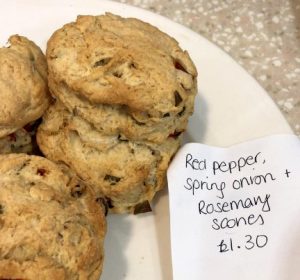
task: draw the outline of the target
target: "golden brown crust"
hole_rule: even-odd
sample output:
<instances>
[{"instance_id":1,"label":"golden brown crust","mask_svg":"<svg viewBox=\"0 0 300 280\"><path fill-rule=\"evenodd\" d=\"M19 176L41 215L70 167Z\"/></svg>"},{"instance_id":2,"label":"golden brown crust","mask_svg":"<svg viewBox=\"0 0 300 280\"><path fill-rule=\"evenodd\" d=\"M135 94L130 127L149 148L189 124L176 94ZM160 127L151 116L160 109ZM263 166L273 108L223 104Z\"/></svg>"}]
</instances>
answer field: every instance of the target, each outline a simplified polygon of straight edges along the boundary
<instances>
[{"instance_id":1,"label":"golden brown crust","mask_svg":"<svg viewBox=\"0 0 300 280\"><path fill-rule=\"evenodd\" d=\"M182 51L175 40L156 28L139 20L131 18L126 19L110 14L100 16L79 16L76 22L67 24L53 34L48 42L47 51L47 58L49 69L49 77L59 84L63 83L80 98L86 99L85 103L97 104L120 105L125 106L131 115L147 115L151 118L161 118L166 114L176 115L181 112L189 96L196 96L196 69L187 52ZM60 98L60 92L52 91Z\"/></svg>"},{"instance_id":2,"label":"golden brown crust","mask_svg":"<svg viewBox=\"0 0 300 280\"><path fill-rule=\"evenodd\" d=\"M156 144L149 142L132 141L121 138L117 135L106 136L94 129L92 125L80 118L69 113L58 101L55 105L50 107L44 116L43 122L38 130L37 139L39 146L44 154L49 158L57 162L62 161L68 165L86 182L92 186L97 195L103 195L110 199L111 207L111 211L116 213L133 212L136 205L146 201L151 201L157 191L164 187L165 181L166 171L171 158L177 150L180 144L179 139L168 138L163 144Z\"/></svg>"},{"instance_id":3,"label":"golden brown crust","mask_svg":"<svg viewBox=\"0 0 300 280\"><path fill-rule=\"evenodd\" d=\"M0 107L0 137L5 136L15 131L30 122L39 118L49 105L50 97L48 93L47 82L47 69L46 60L41 50L33 42L22 36L14 35L9 38L10 47L6 48L0 48L0 96L1 100Z\"/></svg>"},{"instance_id":4,"label":"golden brown crust","mask_svg":"<svg viewBox=\"0 0 300 280\"><path fill-rule=\"evenodd\" d=\"M52 160L65 162L86 182L93 188L97 195L107 196L112 212L118 213L143 211L149 208L147 203L151 201L156 192L164 186L167 167L172 157L180 145L180 134L185 130L189 116L192 114L197 87L195 67L188 54L182 50L174 39L152 26L139 20L131 18L126 19L110 14L99 16L79 16L76 22L67 24L53 34L47 44L47 60L49 68L49 86L52 94L57 97L57 103L49 108L38 131L38 144L45 155Z\"/></svg>"},{"instance_id":5,"label":"golden brown crust","mask_svg":"<svg viewBox=\"0 0 300 280\"><path fill-rule=\"evenodd\" d=\"M103 258L103 241L106 230L106 226L103 207L95 201L90 189L81 181L74 177L66 167L57 165L44 158L20 154L0 155L0 158L0 272L0 279L26 279L30 280L43 279L99 279L102 268Z\"/></svg>"}]
</instances>

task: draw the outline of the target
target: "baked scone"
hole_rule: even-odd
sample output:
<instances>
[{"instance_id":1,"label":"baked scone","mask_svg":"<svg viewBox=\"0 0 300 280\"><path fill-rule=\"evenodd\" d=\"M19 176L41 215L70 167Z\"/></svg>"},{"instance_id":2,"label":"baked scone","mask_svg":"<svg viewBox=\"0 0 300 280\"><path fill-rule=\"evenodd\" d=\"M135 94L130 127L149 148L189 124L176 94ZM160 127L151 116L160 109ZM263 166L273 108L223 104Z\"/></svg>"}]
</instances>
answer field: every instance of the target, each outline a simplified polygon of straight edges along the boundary
<instances>
[{"instance_id":1,"label":"baked scone","mask_svg":"<svg viewBox=\"0 0 300 280\"><path fill-rule=\"evenodd\" d=\"M72 114L60 103L56 101L56 104L50 107L44 115L42 124L38 127L37 141L40 148L47 158L57 162L64 162L69 166L89 185L93 188L97 196L104 196L107 198L110 211L114 213L138 213L149 209L149 203L157 192L165 186L166 180L166 173L170 160L180 146L180 137L170 137L161 144L143 141L131 141L123 138L119 135L109 136L103 134L94 129L92 125L80 117Z\"/></svg>"},{"instance_id":2,"label":"baked scone","mask_svg":"<svg viewBox=\"0 0 300 280\"><path fill-rule=\"evenodd\" d=\"M8 135L21 128L27 124L41 117L43 113L49 105L50 99L47 86L47 66L45 57L39 47L25 37L14 35L9 38L10 47L6 47L0 48L0 131L0 138Z\"/></svg>"},{"instance_id":3,"label":"baked scone","mask_svg":"<svg viewBox=\"0 0 300 280\"><path fill-rule=\"evenodd\" d=\"M113 134L117 132L128 139L145 140L160 143L171 134L182 132L186 126L188 118L192 113L197 84L196 79L197 71L187 52L182 50L174 39L149 24L133 18L123 18L110 14L99 16L79 16L76 22L70 23L55 32L47 43L47 59L49 70L49 79L51 92L71 111L75 110L77 114L94 124L96 129L107 134Z\"/></svg>"},{"instance_id":4,"label":"baked scone","mask_svg":"<svg viewBox=\"0 0 300 280\"><path fill-rule=\"evenodd\" d=\"M106 229L103 205L95 200L87 186L81 181L70 174L68 169L59 166L42 157L30 156L22 154L0 155L0 279L25 279L29 280L62 279L93 279L98 280L101 274L103 259L103 241Z\"/></svg>"}]
</instances>

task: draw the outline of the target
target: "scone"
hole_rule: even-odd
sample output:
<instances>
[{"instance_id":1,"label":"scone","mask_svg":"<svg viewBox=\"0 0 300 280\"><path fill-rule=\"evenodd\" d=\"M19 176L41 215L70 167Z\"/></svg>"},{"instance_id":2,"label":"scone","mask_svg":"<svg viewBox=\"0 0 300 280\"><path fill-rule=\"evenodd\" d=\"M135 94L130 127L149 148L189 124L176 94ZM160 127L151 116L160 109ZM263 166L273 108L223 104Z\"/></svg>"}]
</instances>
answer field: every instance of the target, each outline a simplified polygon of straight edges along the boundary
<instances>
[{"instance_id":1,"label":"scone","mask_svg":"<svg viewBox=\"0 0 300 280\"><path fill-rule=\"evenodd\" d=\"M47 108L50 101L50 97L48 93L47 80L47 66L45 57L39 47L25 37L14 35L9 38L10 47L4 48L0 48L0 96L1 100L0 105L0 138L8 135L23 127L27 124L41 117L43 113Z\"/></svg>"},{"instance_id":2,"label":"scone","mask_svg":"<svg viewBox=\"0 0 300 280\"><path fill-rule=\"evenodd\" d=\"M103 205L95 201L88 188L78 179L70 174L68 169L59 166L44 158L20 154L0 155L0 279L22 279L33 280L56 279L76 279L80 280L93 279L98 280L101 274L103 259L103 241L106 229Z\"/></svg>"},{"instance_id":3,"label":"scone","mask_svg":"<svg viewBox=\"0 0 300 280\"><path fill-rule=\"evenodd\" d=\"M110 14L99 16L79 16L76 22L70 23L55 32L47 43L47 59L49 70L49 77L50 89L53 95L57 96L66 107L94 125L96 129L108 135L119 134L126 139L144 140L161 143L170 135L179 134L186 128L188 118L192 113L197 84L196 79L197 71L187 52L183 51L179 46L176 40L152 26L139 20L131 18L126 19Z\"/></svg>"},{"instance_id":4,"label":"scone","mask_svg":"<svg viewBox=\"0 0 300 280\"><path fill-rule=\"evenodd\" d=\"M51 93L57 97L57 103L51 107L44 116L37 136L38 144L45 156L57 162L64 162L74 170L80 178L93 188L97 196L105 196L112 213L137 213L149 210L149 204L155 195L165 184L166 171L172 157L180 146L181 133L186 129L188 118L192 114L197 87L197 71L187 52L182 50L174 39L149 24L133 18L123 18L110 14L99 16L79 16L76 22L67 24L53 34L47 43L48 80Z\"/></svg>"},{"instance_id":5,"label":"scone","mask_svg":"<svg viewBox=\"0 0 300 280\"><path fill-rule=\"evenodd\" d=\"M80 117L72 114L61 104L58 101L55 105L50 107L43 117L43 121L38 130L37 137L37 141L40 148L46 157L57 162L64 162L69 166L89 185L93 188L97 196L105 196L107 200L111 212L118 213L137 213L149 211L149 204L157 191L163 188L166 182L166 171L172 157L180 146L180 137L176 138L170 137L160 144L144 141L131 141L123 138L119 135L110 136L99 132L89 123Z\"/></svg>"}]
</instances>

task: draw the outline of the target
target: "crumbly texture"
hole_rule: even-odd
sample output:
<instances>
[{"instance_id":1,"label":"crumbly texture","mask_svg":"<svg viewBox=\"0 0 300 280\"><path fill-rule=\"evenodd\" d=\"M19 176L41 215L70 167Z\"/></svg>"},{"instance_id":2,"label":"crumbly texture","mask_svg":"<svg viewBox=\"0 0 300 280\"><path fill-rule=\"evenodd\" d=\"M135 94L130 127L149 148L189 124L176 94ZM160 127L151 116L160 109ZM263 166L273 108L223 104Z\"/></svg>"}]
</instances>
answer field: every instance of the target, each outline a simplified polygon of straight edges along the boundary
<instances>
[{"instance_id":1,"label":"crumbly texture","mask_svg":"<svg viewBox=\"0 0 300 280\"><path fill-rule=\"evenodd\" d=\"M157 143L161 143L171 135L179 134L185 131L188 121L188 119L193 112L194 102L194 95L189 95L184 105L179 113L167 113L161 118L151 118L147 115L139 114L133 115L129 113L127 107L119 105L92 104L89 102L84 102L83 98L79 98L77 94L73 92L63 83L58 84L49 76L49 85L53 95L57 95L62 102L68 109L72 113L81 117L91 123L92 123L95 129L107 135L114 135L119 134L124 138L139 141L149 141Z\"/></svg>"},{"instance_id":2,"label":"crumbly texture","mask_svg":"<svg viewBox=\"0 0 300 280\"><path fill-rule=\"evenodd\" d=\"M45 57L39 47L25 37L14 35L9 38L10 47L4 48L0 48L0 96L1 100L0 105L0 137L6 136L34 120L38 119L48 107L50 101L50 97L48 93L47 80L47 66Z\"/></svg>"},{"instance_id":3,"label":"crumbly texture","mask_svg":"<svg viewBox=\"0 0 300 280\"><path fill-rule=\"evenodd\" d=\"M133 136L142 135L141 140L151 137L151 133L156 134L149 140L158 142L176 130L182 130L193 111L194 98L197 90L196 78L197 74L196 69L187 52L182 50L174 39L152 26L139 20L131 18L126 19L110 14L99 16L79 16L76 22L70 23L55 32L47 43L47 58L51 91L55 95L71 110L75 110L83 117L99 127L103 121L102 116L92 113L99 108L109 114L115 115L113 111L120 111L119 129L124 135ZM161 129L166 126L166 130Z\"/></svg>"},{"instance_id":4,"label":"crumbly texture","mask_svg":"<svg viewBox=\"0 0 300 280\"><path fill-rule=\"evenodd\" d=\"M149 142L131 141L124 139L119 135L114 135L110 136L102 134L94 129L92 125L81 118L68 112L63 105L58 102L53 106L51 106L44 116L43 121L38 130L37 139L39 146L44 154L49 158L57 162L64 162L68 165L88 184L92 186L97 196L106 196L111 212L118 213L130 212L128 213L138 212L137 207L142 204L150 202L154 196L156 192L163 188L166 182L166 173L170 160L179 147L180 143L179 137L170 137L162 144L157 144Z\"/></svg>"},{"instance_id":5,"label":"crumbly texture","mask_svg":"<svg viewBox=\"0 0 300 280\"><path fill-rule=\"evenodd\" d=\"M19 153L24 153L31 154L33 150L32 140L30 132L27 131L23 128L12 133L7 136L0 138L0 154Z\"/></svg>"},{"instance_id":6,"label":"crumbly texture","mask_svg":"<svg viewBox=\"0 0 300 280\"><path fill-rule=\"evenodd\" d=\"M110 14L100 16L79 16L76 22L67 24L53 34L47 44L47 59L49 70L48 78L50 91L57 99L56 104L51 106L44 116L37 135L38 144L45 156L57 162L63 162L70 166L86 183L92 187L97 195L105 197L111 212L118 213L136 213L149 210L149 204L157 191L166 184L166 171L172 157L180 146L180 134L186 129L189 116L193 113L194 101L197 89L197 71L187 52L180 48L177 41L149 24L133 18L123 18Z\"/></svg>"},{"instance_id":7,"label":"crumbly texture","mask_svg":"<svg viewBox=\"0 0 300 280\"><path fill-rule=\"evenodd\" d=\"M88 187L81 181L72 175L66 167L57 165L44 158L20 154L0 155L0 279L25 279L29 280L50 279L93 279L98 280L101 274L103 259L103 241L106 229L103 205L96 202Z\"/></svg>"}]
</instances>

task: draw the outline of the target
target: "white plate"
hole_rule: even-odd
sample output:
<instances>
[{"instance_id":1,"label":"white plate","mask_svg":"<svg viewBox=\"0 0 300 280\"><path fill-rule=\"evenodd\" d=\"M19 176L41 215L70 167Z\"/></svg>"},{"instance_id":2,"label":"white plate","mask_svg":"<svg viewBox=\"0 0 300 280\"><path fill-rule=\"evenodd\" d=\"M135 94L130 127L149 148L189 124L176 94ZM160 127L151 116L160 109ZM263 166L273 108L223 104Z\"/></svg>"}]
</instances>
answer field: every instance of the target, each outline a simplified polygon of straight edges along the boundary
<instances>
[{"instance_id":1,"label":"white plate","mask_svg":"<svg viewBox=\"0 0 300 280\"><path fill-rule=\"evenodd\" d=\"M32 0L22 1L9 1L1 2L0 17L0 42L4 45L10 35L16 33L27 36L45 49L47 40L53 31L69 21L73 21L78 14L101 14L108 11L125 16L136 17L155 25L177 39L182 47L188 50L197 67L199 74L198 82L200 91L196 101L195 112L191 120L186 136L187 141L197 141L213 145L225 146L263 136L279 133L292 133L287 123L269 97L253 78L226 54L221 50L196 33L184 27L158 15L140 9L117 3L97 0L63 1L59 0L41 1ZM172 280L170 249L168 205L166 190L158 196L154 204L154 213L137 216L109 216L108 221L109 228L106 243L106 255L102 280L118 280L122 279L135 280Z\"/></svg>"}]
</instances>

